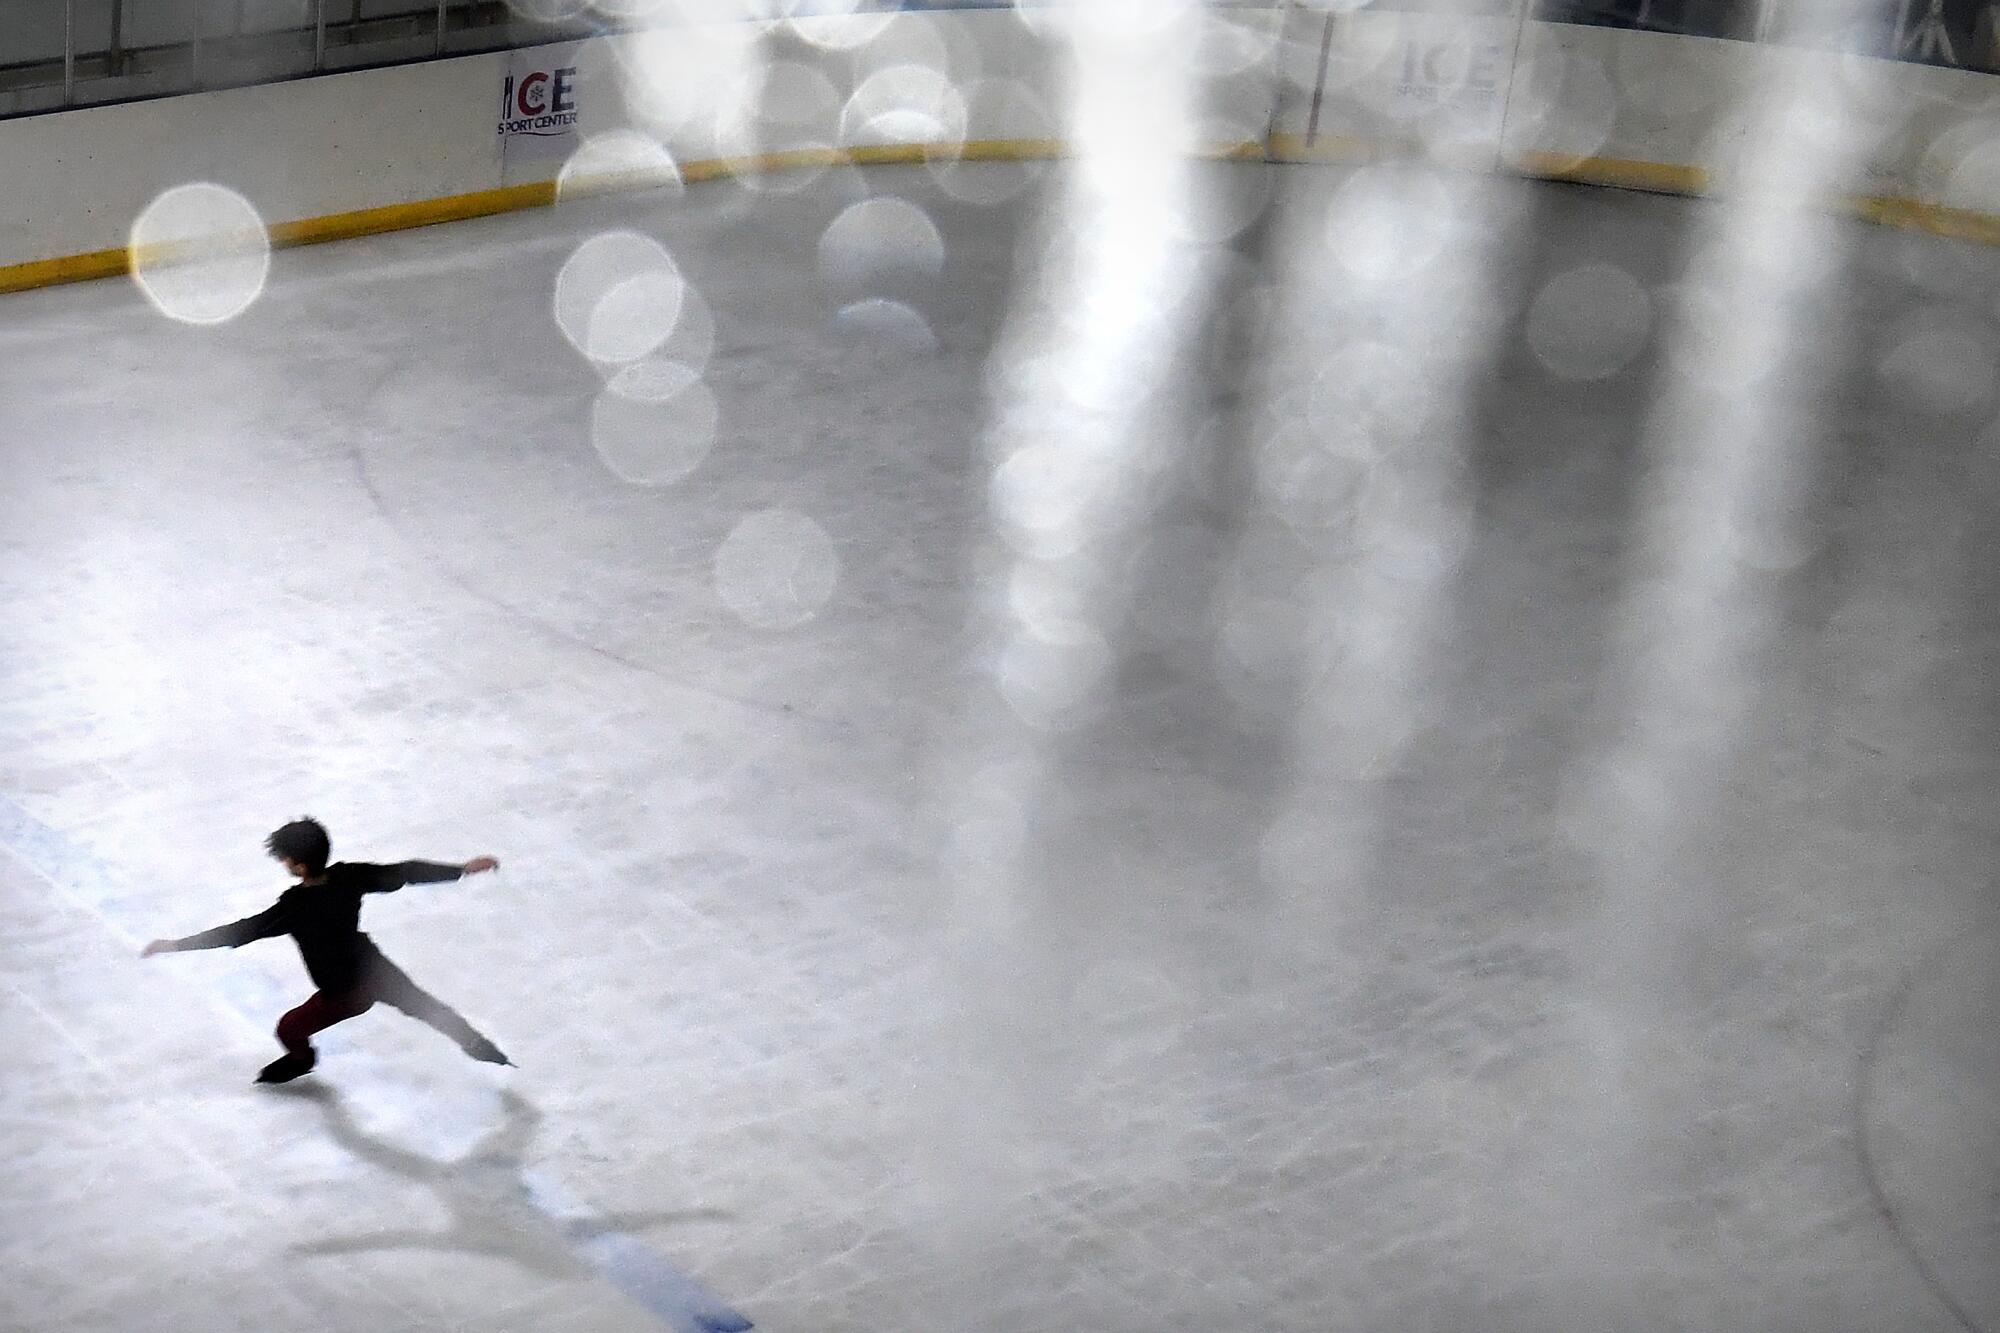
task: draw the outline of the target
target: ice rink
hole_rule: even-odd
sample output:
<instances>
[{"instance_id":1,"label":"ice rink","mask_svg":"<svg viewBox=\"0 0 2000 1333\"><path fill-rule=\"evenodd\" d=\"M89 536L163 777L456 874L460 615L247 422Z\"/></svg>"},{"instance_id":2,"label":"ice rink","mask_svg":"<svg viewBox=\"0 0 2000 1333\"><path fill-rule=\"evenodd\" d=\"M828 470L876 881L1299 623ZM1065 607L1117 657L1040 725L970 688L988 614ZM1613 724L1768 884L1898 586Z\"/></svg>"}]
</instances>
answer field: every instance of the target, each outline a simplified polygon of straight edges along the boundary
<instances>
[{"instance_id":1,"label":"ice rink","mask_svg":"<svg viewBox=\"0 0 2000 1333\"><path fill-rule=\"evenodd\" d=\"M1461 224L1434 259L1480 290L1477 337L1405 375L1395 315L1356 296L1355 251L1300 242L1369 193L1345 170L1238 163L1195 172L1208 221L1135 268L1173 318L1157 329L1094 285L1090 255L1059 268L1060 167L883 168L709 184L278 253L257 303L212 328L165 319L125 280L0 298L0 624L0 1052L0 1328L27 1330L679 1329L1049 1331L1996 1333L2000 1321L2000 250L1831 220L1804 314L1769 357L1794 406L1765 422L1793 465L1677 481L1677 440L1744 397L1672 332L1714 204L1520 180L1452 186ZM301 813L328 822L337 859L500 857L501 874L370 900L363 928L520 1063L495 1072L382 1008L325 1035L319 1071L282 1091L250 1085L307 981L288 940L139 961L139 947L261 909L285 883L261 839ZM686 284L666 347L615 377L564 337L558 273L587 239L624 229L658 239ZM1049 472L1009 442L1112 422L1133 447L1084 479ZM1369 411L1438 421L1380 458L1301 447ZM1112 343L1147 372L1079 388L1080 358ZM587 305L582 341L631 332Z\"/></svg>"}]
</instances>

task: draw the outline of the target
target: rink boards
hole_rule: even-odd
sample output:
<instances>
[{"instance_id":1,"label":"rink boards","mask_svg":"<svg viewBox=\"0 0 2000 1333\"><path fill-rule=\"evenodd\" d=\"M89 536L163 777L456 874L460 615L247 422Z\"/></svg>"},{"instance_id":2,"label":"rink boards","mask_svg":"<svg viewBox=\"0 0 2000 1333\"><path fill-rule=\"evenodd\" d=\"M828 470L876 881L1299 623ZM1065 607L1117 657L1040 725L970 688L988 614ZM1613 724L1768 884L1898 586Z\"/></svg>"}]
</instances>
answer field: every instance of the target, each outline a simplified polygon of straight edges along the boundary
<instances>
[{"instance_id":1,"label":"rink boards","mask_svg":"<svg viewBox=\"0 0 2000 1333\"><path fill-rule=\"evenodd\" d=\"M279 244L309 243L550 204L561 195L827 164L1060 156L1073 57L1065 31L1046 15L984 7L875 16L861 45L846 45L837 20L800 19L785 33L736 22L625 35L0 122L0 165L37 185L0 198L0 292L125 272L130 221L161 192L194 179L224 183L251 201ZM1750 92L1782 81L1832 87L1864 109L1868 136L1851 177L1826 202L1876 220L1993 242L2000 236L2000 81L1988 75L1772 46L1492 17L1370 11L1344 15L1276 6L1204 9L1191 42L1199 132L1183 147L1200 154L1334 162L1417 152L1462 167L1693 195L1727 191L1746 154L1739 114Z\"/></svg>"}]
</instances>

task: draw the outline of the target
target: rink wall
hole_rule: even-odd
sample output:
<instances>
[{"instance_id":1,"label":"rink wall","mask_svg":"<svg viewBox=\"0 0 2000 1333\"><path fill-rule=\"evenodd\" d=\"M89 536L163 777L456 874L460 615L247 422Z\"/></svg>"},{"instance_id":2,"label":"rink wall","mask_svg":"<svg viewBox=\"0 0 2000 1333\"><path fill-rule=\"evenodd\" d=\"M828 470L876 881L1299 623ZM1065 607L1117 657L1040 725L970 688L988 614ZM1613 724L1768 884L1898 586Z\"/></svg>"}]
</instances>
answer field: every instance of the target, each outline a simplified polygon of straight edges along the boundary
<instances>
[{"instance_id":1,"label":"rink wall","mask_svg":"<svg viewBox=\"0 0 2000 1333\"><path fill-rule=\"evenodd\" d=\"M0 178L33 185L0 192L0 291L123 272L131 220L160 192L195 179L222 183L248 197L281 245L325 240L553 203L559 195L839 161L908 163L951 151L974 159L1057 155L1067 81L1067 40L1046 20L993 8L889 15L868 21L871 40L854 45L852 20L803 20L795 31L734 24L703 25L0 121ZM1834 88L1862 103L1872 133L1861 169L1829 202L1880 220L2000 243L2000 77L1722 40L1515 20L1367 10L1339 15L1276 5L1216 7L1202 16L1200 131L1190 152L1321 162L1421 150L1471 168L1691 194L1717 190L1744 148L1735 116L1748 91L1781 77ZM741 102L747 113L717 130L713 107ZM502 96L532 111L502 126ZM746 98L752 70L782 71ZM537 127L560 104L566 118L555 133Z\"/></svg>"},{"instance_id":2,"label":"rink wall","mask_svg":"<svg viewBox=\"0 0 2000 1333\"><path fill-rule=\"evenodd\" d=\"M801 19L788 31L738 23L701 25L0 121L0 179L34 182L36 189L0 192L0 291L113 275L129 268L126 244L133 219L164 190L195 180L224 184L251 201L278 244L309 243L555 203L560 195L762 172L812 164L918 162L938 155L1006 159L1057 155L1067 44L1044 25L1024 22L1009 7L888 15L865 26L872 40L847 50L840 19ZM1219 48L1203 93L1207 138L1187 146L1202 153L1261 156L1272 103L1269 57L1280 35L1281 8L1236 6L1205 14L1203 46ZM533 82L530 107L569 106L564 134L500 133L502 95ZM750 113L717 131L712 108L742 100L745 75L769 67L783 74L747 99Z\"/></svg>"},{"instance_id":3,"label":"rink wall","mask_svg":"<svg viewBox=\"0 0 2000 1333\"><path fill-rule=\"evenodd\" d=\"M1727 192L1747 153L1743 110L1758 90L1781 86L1827 95L1851 110L1863 141L1850 178L1833 183L1824 204L1880 221L2000 244L2000 76L1839 53L1719 39L1535 21L1363 10L1339 16L1301 8L1290 15L1269 149L1276 160L1340 161L1415 150L1477 168L1586 183L1694 195Z\"/></svg>"},{"instance_id":4,"label":"rink wall","mask_svg":"<svg viewBox=\"0 0 2000 1333\"><path fill-rule=\"evenodd\" d=\"M1737 115L1753 89L1778 85L1829 90L1851 109L1861 141L1853 173L1826 203L1882 221L2000 244L2000 76L1800 48L1564 25L1530 24L1522 40L1523 55L1502 151L1503 166L1526 174L1695 194L1725 191L1747 148Z\"/></svg>"}]
</instances>

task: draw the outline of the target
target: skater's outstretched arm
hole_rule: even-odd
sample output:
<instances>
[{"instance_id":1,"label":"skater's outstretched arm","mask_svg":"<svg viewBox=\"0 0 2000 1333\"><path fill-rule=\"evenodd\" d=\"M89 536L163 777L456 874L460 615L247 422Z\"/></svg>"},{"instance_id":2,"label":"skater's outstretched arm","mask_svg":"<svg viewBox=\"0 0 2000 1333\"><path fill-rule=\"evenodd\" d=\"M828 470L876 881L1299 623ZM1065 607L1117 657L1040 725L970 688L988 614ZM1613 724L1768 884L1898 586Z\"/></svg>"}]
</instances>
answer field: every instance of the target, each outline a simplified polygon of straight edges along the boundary
<instances>
[{"instance_id":1,"label":"skater's outstretched arm","mask_svg":"<svg viewBox=\"0 0 2000 1333\"><path fill-rule=\"evenodd\" d=\"M261 913L179 939L156 939L147 945L141 956L149 957L159 953L237 947L255 940L287 933L288 924L283 904L275 904Z\"/></svg>"},{"instance_id":2,"label":"skater's outstretched arm","mask_svg":"<svg viewBox=\"0 0 2000 1333\"><path fill-rule=\"evenodd\" d=\"M481 856L461 864L438 863L419 860L368 867L370 873L363 883L363 892L391 892L410 884L445 882L456 880L464 876L498 869L498 861L489 856Z\"/></svg>"}]
</instances>

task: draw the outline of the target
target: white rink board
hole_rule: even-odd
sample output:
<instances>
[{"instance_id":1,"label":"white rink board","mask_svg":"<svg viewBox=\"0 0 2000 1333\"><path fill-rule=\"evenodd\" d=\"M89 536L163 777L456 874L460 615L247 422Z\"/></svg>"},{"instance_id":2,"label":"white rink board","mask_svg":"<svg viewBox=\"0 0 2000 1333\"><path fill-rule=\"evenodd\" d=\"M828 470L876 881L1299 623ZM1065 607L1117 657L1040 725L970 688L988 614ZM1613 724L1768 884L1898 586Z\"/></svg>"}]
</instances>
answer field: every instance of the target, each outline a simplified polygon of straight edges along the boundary
<instances>
[{"instance_id":1,"label":"white rink board","mask_svg":"<svg viewBox=\"0 0 2000 1333\"><path fill-rule=\"evenodd\" d=\"M1752 86L1778 75L1837 81L1867 100L1879 137L1850 191L2000 215L2000 77L1706 39L1529 22L1515 54L1516 19L1360 12L1334 22L1325 85L1317 82L1327 17L1304 7L1206 10L1200 60L1205 115L1198 150L1282 135L1391 145L1419 138L1471 162L1533 155L1643 163L1702 173L1733 160L1732 115ZM0 173L36 186L0 195L0 267L122 247L132 219L159 192L193 180L212 180L242 192L272 224L453 196L552 178L561 163L553 150L504 154L494 124L505 76L524 57L499 53L0 122ZM1068 85L1061 28L1045 15L1027 22L1008 9L902 14L885 19L871 41L851 50L731 23L593 40L576 49L582 92L579 137L641 127L681 162L877 143L895 126L924 125L923 116L858 124L840 111L867 78L899 64L934 70L962 102L948 128L966 140L1032 144L1062 139ZM694 113L777 65L792 82L788 116L702 124ZM628 99L628 72L652 68L658 96ZM842 19L800 19L800 29L824 38Z\"/></svg>"}]
</instances>

